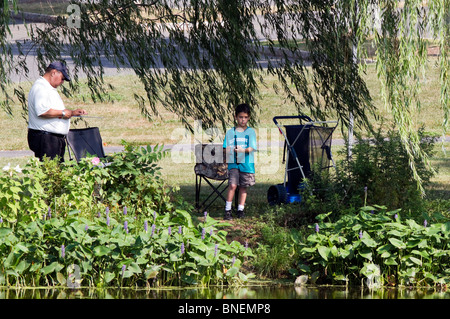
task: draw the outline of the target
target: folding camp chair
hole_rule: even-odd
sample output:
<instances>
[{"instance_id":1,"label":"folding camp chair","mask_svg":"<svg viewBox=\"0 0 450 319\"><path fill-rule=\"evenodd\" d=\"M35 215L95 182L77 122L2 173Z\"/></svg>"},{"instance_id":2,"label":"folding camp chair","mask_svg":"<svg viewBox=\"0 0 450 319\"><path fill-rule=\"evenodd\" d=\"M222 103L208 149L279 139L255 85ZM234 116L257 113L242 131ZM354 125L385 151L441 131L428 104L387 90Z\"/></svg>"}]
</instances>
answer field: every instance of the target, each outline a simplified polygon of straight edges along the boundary
<instances>
[{"instance_id":1,"label":"folding camp chair","mask_svg":"<svg viewBox=\"0 0 450 319\"><path fill-rule=\"evenodd\" d=\"M223 194L228 189L228 167L227 167L225 150L222 144L195 144L195 152L196 164L194 168L196 176L196 184L195 207L199 213L207 210L219 196L225 203L226 199ZM202 183L202 179L210 186L211 190L210 194L200 204L200 196ZM235 199L237 204L237 195Z\"/></svg>"},{"instance_id":2,"label":"folding camp chair","mask_svg":"<svg viewBox=\"0 0 450 319\"><path fill-rule=\"evenodd\" d=\"M314 121L310 118L306 116L277 116L272 119L285 139L284 151L283 155L285 160L286 152L288 155L286 166L284 180L282 184L273 185L269 188L267 196L270 204L289 203L302 201L298 190L303 186L302 180L310 177L313 173L313 167L317 167L324 171L332 167L336 167L331 151L332 135L337 126L337 121ZM299 119L301 124L281 126L277 121L286 119ZM334 127L323 126L329 124L336 124Z\"/></svg>"},{"instance_id":3,"label":"folding camp chair","mask_svg":"<svg viewBox=\"0 0 450 319\"><path fill-rule=\"evenodd\" d=\"M70 129L68 134L66 138L68 147L70 161L72 159L71 149L77 162L78 162L89 154L101 158L105 158L106 156L103 147L102 141L98 127L90 127L92 128L74 129Z\"/></svg>"}]
</instances>

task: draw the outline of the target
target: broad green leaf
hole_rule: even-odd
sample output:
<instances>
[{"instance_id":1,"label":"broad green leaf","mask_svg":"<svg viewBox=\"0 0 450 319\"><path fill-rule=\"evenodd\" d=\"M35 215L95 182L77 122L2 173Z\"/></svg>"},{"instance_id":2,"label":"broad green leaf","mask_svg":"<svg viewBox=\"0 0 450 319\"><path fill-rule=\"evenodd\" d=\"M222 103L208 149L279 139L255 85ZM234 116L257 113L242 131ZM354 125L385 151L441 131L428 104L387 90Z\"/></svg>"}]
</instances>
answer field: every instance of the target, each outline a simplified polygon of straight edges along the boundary
<instances>
[{"instance_id":1,"label":"broad green leaf","mask_svg":"<svg viewBox=\"0 0 450 319\"><path fill-rule=\"evenodd\" d=\"M376 250L380 253L386 252L391 250L394 247L390 244L386 244L381 246Z\"/></svg>"},{"instance_id":2,"label":"broad green leaf","mask_svg":"<svg viewBox=\"0 0 450 319\"><path fill-rule=\"evenodd\" d=\"M345 259L347 257L351 254L351 251L347 249L339 248L339 254L341 257L341 258Z\"/></svg>"},{"instance_id":3,"label":"broad green leaf","mask_svg":"<svg viewBox=\"0 0 450 319\"><path fill-rule=\"evenodd\" d=\"M411 229L417 230L422 228L423 226L420 225L415 222L414 220L409 219L407 220L406 221L406 222L409 226Z\"/></svg>"},{"instance_id":4,"label":"broad green leaf","mask_svg":"<svg viewBox=\"0 0 450 319\"><path fill-rule=\"evenodd\" d=\"M326 261L328 261L328 259L330 255L330 248L323 246L319 246L318 249L318 251L321 257Z\"/></svg>"},{"instance_id":5,"label":"broad green leaf","mask_svg":"<svg viewBox=\"0 0 450 319\"><path fill-rule=\"evenodd\" d=\"M309 266L304 264L302 264L298 266L300 270L302 270L304 272L309 273L311 270Z\"/></svg>"},{"instance_id":6,"label":"broad green leaf","mask_svg":"<svg viewBox=\"0 0 450 319\"><path fill-rule=\"evenodd\" d=\"M391 257L391 253L389 251L385 251L379 256L382 258L387 258Z\"/></svg>"},{"instance_id":7,"label":"broad green leaf","mask_svg":"<svg viewBox=\"0 0 450 319\"><path fill-rule=\"evenodd\" d=\"M450 222L445 222L447 223L442 224L441 228L444 233L450 233Z\"/></svg>"},{"instance_id":8,"label":"broad green leaf","mask_svg":"<svg viewBox=\"0 0 450 319\"><path fill-rule=\"evenodd\" d=\"M44 275L47 275L55 271L58 271L64 267L57 262L52 262L51 264L46 266L47 267L42 268L41 271Z\"/></svg>"},{"instance_id":9,"label":"broad green leaf","mask_svg":"<svg viewBox=\"0 0 450 319\"><path fill-rule=\"evenodd\" d=\"M196 285L198 283L195 277L190 275L185 275L187 274L183 275L182 274L181 280L186 283L190 285Z\"/></svg>"},{"instance_id":10,"label":"broad green leaf","mask_svg":"<svg viewBox=\"0 0 450 319\"><path fill-rule=\"evenodd\" d=\"M3 263L5 268L14 267L15 264L17 259L17 254L16 254L12 251L8 254L7 258L4 259Z\"/></svg>"},{"instance_id":11,"label":"broad green leaf","mask_svg":"<svg viewBox=\"0 0 450 319\"><path fill-rule=\"evenodd\" d=\"M441 232L441 227L438 225L431 225L431 226L426 228L427 232L428 237L429 236L433 236Z\"/></svg>"},{"instance_id":12,"label":"broad green leaf","mask_svg":"<svg viewBox=\"0 0 450 319\"><path fill-rule=\"evenodd\" d=\"M303 247L301 250L301 252L310 253L314 253L317 249L314 247Z\"/></svg>"},{"instance_id":13,"label":"broad green leaf","mask_svg":"<svg viewBox=\"0 0 450 319\"><path fill-rule=\"evenodd\" d=\"M15 268L18 273L21 274L30 266L30 263L26 260L21 260L17 266L15 267L17 268Z\"/></svg>"},{"instance_id":14,"label":"broad green leaf","mask_svg":"<svg viewBox=\"0 0 450 319\"><path fill-rule=\"evenodd\" d=\"M389 238L389 242L394 246L400 249L405 249L406 247L405 243L400 240L396 238Z\"/></svg>"},{"instance_id":15,"label":"broad green leaf","mask_svg":"<svg viewBox=\"0 0 450 319\"><path fill-rule=\"evenodd\" d=\"M10 191L16 194L19 194L17 193L21 192L21 188L15 186L11 186L10 189Z\"/></svg>"},{"instance_id":16,"label":"broad green leaf","mask_svg":"<svg viewBox=\"0 0 450 319\"><path fill-rule=\"evenodd\" d=\"M228 277L232 277L236 275L237 273L238 275L239 269L236 267L231 267L231 268L227 270L226 275Z\"/></svg>"},{"instance_id":17,"label":"broad green leaf","mask_svg":"<svg viewBox=\"0 0 450 319\"><path fill-rule=\"evenodd\" d=\"M57 278L58 282L62 285L66 285L67 284L67 280L65 276L60 272L57 272Z\"/></svg>"},{"instance_id":18,"label":"broad green leaf","mask_svg":"<svg viewBox=\"0 0 450 319\"><path fill-rule=\"evenodd\" d=\"M5 227L1 227L0 230L0 237L4 237L11 233L12 231L12 229Z\"/></svg>"},{"instance_id":19,"label":"broad green leaf","mask_svg":"<svg viewBox=\"0 0 450 319\"><path fill-rule=\"evenodd\" d=\"M359 250L359 255L369 260L372 260L372 251L369 249L364 249L360 251Z\"/></svg>"},{"instance_id":20,"label":"broad green leaf","mask_svg":"<svg viewBox=\"0 0 450 319\"><path fill-rule=\"evenodd\" d=\"M412 253L420 256L423 258L424 258L428 259L430 256L426 250L412 250Z\"/></svg>"},{"instance_id":21,"label":"broad green leaf","mask_svg":"<svg viewBox=\"0 0 450 319\"><path fill-rule=\"evenodd\" d=\"M336 246L332 246L330 250L330 252L333 257L337 257L339 253L339 252Z\"/></svg>"},{"instance_id":22,"label":"broad green leaf","mask_svg":"<svg viewBox=\"0 0 450 319\"><path fill-rule=\"evenodd\" d=\"M419 243L417 247L420 248L424 248L428 247L428 243L426 239L422 239L420 243Z\"/></svg>"},{"instance_id":23,"label":"broad green leaf","mask_svg":"<svg viewBox=\"0 0 450 319\"><path fill-rule=\"evenodd\" d=\"M361 240L367 247L377 247L378 243L374 240L372 238L368 237L368 235L365 231L363 237Z\"/></svg>"},{"instance_id":24,"label":"broad green leaf","mask_svg":"<svg viewBox=\"0 0 450 319\"><path fill-rule=\"evenodd\" d=\"M14 247L19 251L26 253L30 252L29 251L29 249L21 243L17 243Z\"/></svg>"},{"instance_id":25,"label":"broad green leaf","mask_svg":"<svg viewBox=\"0 0 450 319\"><path fill-rule=\"evenodd\" d=\"M386 265L398 265L398 264L395 257L390 257L389 259L388 257L384 263Z\"/></svg>"},{"instance_id":26,"label":"broad green leaf","mask_svg":"<svg viewBox=\"0 0 450 319\"><path fill-rule=\"evenodd\" d=\"M170 262L175 262L180 261L182 260L181 256L181 252L173 252L175 253L171 253L169 257ZM202 260L205 258L200 259Z\"/></svg>"},{"instance_id":27,"label":"broad green leaf","mask_svg":"<svg viewBox=\"0 0 450 319\"><path fill-rule=\"evenodd\" d=\"M244 274L240 272L239 273L239 278L242 282L246 283L248 281L248 277Z\"/></svg>"},{"instance_id":28,"label":"broad green leaf","mask_svg":"<svg viewBox=\"0 0 450 319\"><path fill-rule=\"evenodd\" d=\"M402 237L407 235L406 233L398 231L399 230L392 230L390 231L386 234L398 237Z\"/></svg>"},{"instance_id":29,"label":"broad green leaf","mask_svg":"<svg viewBox=\"0 0 450 319\"><path fill-rule=\"evenodd\" d=\"M141 273L141 269L137 263L133 262L127 267L127 270L132 271L134 273Z\"/></svg>"},{"instance_id":30,"label":"broad green leaf","mask_svg":"<svg viewBox=\"0 0 450 319\"><path fill-rule=\"evenodd\" d=\"M107 271L104 276L104 281L107 283L111 282L115 277L115 274L112 272Z\"/></svg>"},{"instance_id":31,"label":"broad green leaf","mask_svg":"<svg viewBox=\"0 0 450 319\"><path fill-rule=\"evenodd\" d=\"M161 265L154 265L147 269L146 269L144 274L145 274L146 279L156 278L156 277L158 274L161 267Z\"/></svg>"},{"instance_id":32,"label":"broad green leaf","mask_svg":"<svg viewBox=\"0 0 450 319\"><path fill-rule=\"evenodd\" d=\"M419 259L415 257L410 256L409 259L416 264L420 266L422 266L422 261Z\"/></svg>"},{"instance_id":33,"label":"broad green leaf","mask_svg":"<svg viewBox=\"0 0 450 319\"><path fill-rule=\"evenodd\" d=\"M342 274L337 274L339 275L335 275L333 278L334 280L341 281L348 281L348 277L347 276Z\"/></svg>"},{"instance_id":34,"label":"broad green leaf","mask_svg":"<svg viewBox=\"0 0 450 319\"><path fill-rule=\"evenodd\" d=\"M414 240L408 240L406 244L407 248L413 248L417 246L421 243L421 240L420 239L416 239Z\"/></svg>"},{"instance_id":35,"label":"broad green leaf","mask_svg":"<svg viewBox=\"0 0 450 319\"><path fill-rule=\"evenodd\" d=\"M106 255L108 255L111 251L112 250L108 247L104 246L96 246L95 248L94 246L93 252L95 256L100 257Z\"/></svg>"}]
</instances>

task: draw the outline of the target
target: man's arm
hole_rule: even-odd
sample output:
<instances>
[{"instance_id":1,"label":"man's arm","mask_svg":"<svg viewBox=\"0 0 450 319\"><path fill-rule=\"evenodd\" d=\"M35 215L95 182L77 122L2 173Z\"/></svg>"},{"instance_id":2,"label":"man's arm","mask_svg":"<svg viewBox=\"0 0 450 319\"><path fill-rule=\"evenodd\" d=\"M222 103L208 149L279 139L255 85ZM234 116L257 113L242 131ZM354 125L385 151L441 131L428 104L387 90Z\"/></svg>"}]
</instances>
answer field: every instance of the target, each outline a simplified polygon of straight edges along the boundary
<instances>
[{"instance_id":1,"label":"man's arm","mask_svg":"<svg viewBox=\"0 0 450 319\"><path fill-rule=\"evenodd\" d=\"M60 110L50 109L48 111L40 115L40 117L47 118L60 118L69 119L74 116L87 115L87 111L83 109L78 109L74 110L66 109L64 111ZM63 117L63 112L65 113Z\"/></svg>"}]
</instances>

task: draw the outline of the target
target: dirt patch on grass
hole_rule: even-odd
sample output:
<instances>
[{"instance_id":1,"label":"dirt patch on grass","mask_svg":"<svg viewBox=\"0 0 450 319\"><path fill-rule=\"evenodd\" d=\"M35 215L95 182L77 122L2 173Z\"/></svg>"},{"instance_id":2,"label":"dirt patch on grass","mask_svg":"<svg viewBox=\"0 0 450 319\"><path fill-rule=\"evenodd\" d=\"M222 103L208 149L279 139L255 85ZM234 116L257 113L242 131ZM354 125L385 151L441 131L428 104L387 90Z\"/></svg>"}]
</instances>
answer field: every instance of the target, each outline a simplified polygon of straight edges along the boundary
<instances>
[{"instance_id":1,"label":"dirt patch on grass","mask_svg":"<svg viewBox=\"0 0 450 319\"><path fill-rule=\"evenodd\" d=\"M227 235L227 242L229 243L233 241L237 241L243 245L253 245L257 242L261 235L260 234L259 225L250 218L245 218L243 219L235 219L228 221L231 226L229 226L224 229L228 232Z\"/></svg>"}]
</instances>

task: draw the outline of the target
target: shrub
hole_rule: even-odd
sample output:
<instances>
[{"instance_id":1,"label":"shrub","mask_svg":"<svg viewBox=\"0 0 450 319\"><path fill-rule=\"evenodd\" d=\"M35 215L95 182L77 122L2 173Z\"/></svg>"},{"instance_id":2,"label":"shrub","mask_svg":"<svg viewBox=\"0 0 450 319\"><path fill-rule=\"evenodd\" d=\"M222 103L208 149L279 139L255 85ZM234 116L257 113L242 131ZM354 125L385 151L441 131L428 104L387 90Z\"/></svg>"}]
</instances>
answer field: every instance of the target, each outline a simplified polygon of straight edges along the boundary
<instances>
[{"instance_id":1,"label":"shrub","mask_svg":"<svg viewBox=\"0 0 450 319\"><path fill-rule=\"evenodd\" d=\"M7 221L13 222L24 218L33 220L40 218L50 210L64 216L76 206L82 213L103 210L107 207L127 207L131 212L142 213L152 210L159 212L165 212L173 210L176 203L184 205L183 201L164 183L160 176L158 162L165 154L162 147L134 147L124 142L124 152L114 154L106 159L107 163L102 163L98 158L92 157L83 158L80 162L76 163L72 161L61 164L56 160L45 159L42 163L33 157L24 168L17 171L11 168L5 168L0 176L0 208L1 216Z\"/></svg>"},{"instance_id":2,"label":"shrub","mask_svg":"<svg viewBox=\"0 0 450 319\"><path fill-rule=\"evenodd\" d=\"M163 150L163 146L156 146L152 149L149 145L146 148L133 146L123 141L124 148L124 152L116 153L108 158L109 165L105 168L109 174L101 181L102 199L110 205L126 205L144 211L148 209L159 211L166 211L172 209L171 198L175 194L170 194L168 187L161 178L160 173L160 168L157 163L167 154Z\"/></svg>"},{"instance_id":3,"label":"shrub","mask_svg":"<svg viewBox=\"0 0 450 319\"><path fill-rule=\"evenodd\" d=\"M353 160L347 162L347 166L349 191L358 192L362 195L362 191L367 187L366 194L360 197L371 202L384 205L391 209L401 208L404 210L412 210L421 211L424 203L421 193L417 186L417 181L415 180L409 165L408 157L398 132L388 131L388 135L383 135L380 129L372 138L366 139L358 137L358 142L354 148L353 155ZM417 157L415 163L419 176L423 182L423 186L427 185L434 173ZM435 139L425 136L423 129L420 129L418 133L421 140L420 146L428 157L432 157Z\"/></svg>"},{"instance_id":4,"label":"shrub","mask_svg":"<svg viewBox=\"0 0 450 319\"><path fill-rule=\"evenodd\" d=\"M417 186L417 182L414 178L408 162L408 157L404 148L398 132L390 131L385 135L381 134L381 129L368 138L358 137L352 151L352 159L341 161L337 164L337 174L315 171L311 178L305 181L306 188L302 191L303 199L302 211L314 215L326 212L344 213L357 211L358 207L373 203L383 205L391 209L401 208L405 211L410 211L414 213L420 213L425 208L425 201ZM418 157L414 162L425 187L434 174ZM435 139L426 136L421 128L419 132L422 148L428 157L432 156Z\"/></svg>"}]
</instances>

